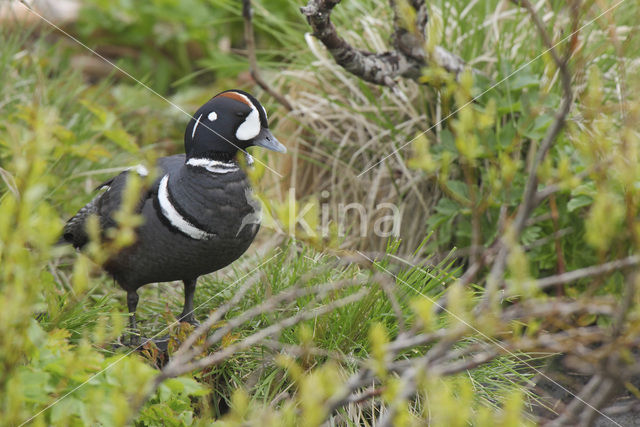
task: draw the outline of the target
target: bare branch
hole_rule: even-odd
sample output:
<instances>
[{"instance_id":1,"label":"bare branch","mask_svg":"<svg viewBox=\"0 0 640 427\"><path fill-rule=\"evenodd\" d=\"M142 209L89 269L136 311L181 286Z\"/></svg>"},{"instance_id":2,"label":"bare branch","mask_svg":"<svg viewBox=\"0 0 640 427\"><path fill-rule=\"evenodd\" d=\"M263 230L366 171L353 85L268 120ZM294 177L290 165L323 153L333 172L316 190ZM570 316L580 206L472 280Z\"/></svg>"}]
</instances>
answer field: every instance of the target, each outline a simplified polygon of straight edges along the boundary
<instances>
[{"instance_id":1,"label":"bare branch","mask_svg":"<svg viewBox=\"0 0 640 427\"><path fill-rule=\"evenodd\" d=\"M394 26L393 45L396 50L407 56L422 62L426 61L426 56L424 47L426 39L426 28L428 21L428 17L427 8L424 0L415 0L411 1L411 5L414 9L416 13L416 18L412 28L406 28L403 24L403 14L398 10L398 6L396 0L390 0L390 5L393 11L394 18L393 20Z\"/></svg>"},{"instance_id":2,"label":"bare branch","mask_svg":"<svg viewBox=\"0 0 640 427\"><path fill-rule=\"evenodd\" d=\"M165 367L159 376L164 379L178 376L191 371L201 369L205 367L221 363L236 353L252 346L259 345L261 341L287 328L295 325L301 322L330 312L340 307L347 305L360 299L370 291L366 288L362 288L358 291L348 296L334 301L328 304L309 310L302 311L295 315L284 319L274 324L262 329L255 333L234 344L227 346L212 354L195 361L190 361L181 364L175 363L171 363Z\"/></svg>"},{"instance_id":3,"label":"bare branch","mask_svg":"<svg viewBox=\"0 0 640 427\"><path fill-rule=\"evenodd\" d=\"M595 413L594 409L608 399L614 387L615 383L611 380L600 375L595 375L583 389L578 397L571 402L563 412L562 415L549 424L551 426L561 426L570 424L583 425L589 425L578 421L578 417L584 421L591 420ZM596 406L588 402L593 402Z\"/></svg>"},{"instance_id":4,"label":"bare branch","mask_svg":"<svg viewBox=\"0 0 640 427\"><path fill-rule=\"evenodd\" d=\"M340 391L332 396L329 400L326 405L328 413L332 413L338 409L350 403L353 399L353 395L356 391L373 382L375 378L371 369L366 368L358 371L350 377Z\"/></svg>"},{"instance_id":5,"label":"bare branch","mask_svg":"<svg viewBox=\"0 0 640 427\"><path fill-rule=\"evenodd\" d=\"M353 286L359 283L349 280L344 280L335 282L322 284L310 287L298 288L280 293L262 303L247 310L231 320L223 327L218 329L214 334L209 337L204 345L202 349L194 349L194 354L199 354L204 348L209 347L218 342L227 334L237 327L243 324L254 317L266 313L271 312L283 303L293 301L301 297L309 295L316 295L316 298L321 298L325 296L330 292L339 290L349 286Z\"/></svg>"},{"instance_id":6,"label":"bare branch","mask_svg":"<svg viewBox=\"0 0 640 427\"><path fill-rule=\"evenodd\" d=\"M519 237L533 210L541 200L537 195L538 175L538 168L545 158L550 148L557 138L564 126L573 100L573 95L571 85L571 76L567 65L568 57L563 58L559 57L542 21L533 7L528 0L520 0L515 3L527 9L556 66L559 70L563 93L561 105L556 113L554 121L548 129L533 160L520 204L511 228L514 237ZM501 246L487 280L487 297L485 301L496 296L501 279L506 267L506 259L510 249L507 243L501 240Z\"/></svg>"},{"instance_id":7,"label":"bare branch","mask_svg":"<svg viewBox=\"0 0 640 427\"><path fill-rule=\"evenodd\" d=\"M423 45L424 29L427 22L426 8L423 1L416 0L412 2L417 11L416 31L409 31L400 28L394 37L397 50L380 53L374 53L357 49L352 46L339 36L336 28L330 19L331 11L341 0L309 0L308 4L300 9L302 14L306 16L315 36L324 44L338 64L348 71L362 79L372 83L395 88L395 78L402 77L416 79L421 76L421 68L425 66L427 57ZM464 61L458 57L442 48L436 48L433 60L450 72L458 75L464 68Z\"/></svg>"},{"instance_id":8,"label":"bare branch","mask_svg":"<svg viewBox=\"0 0 640 427\"><path fill-rule=\"evenodd\" d=\"M295 357L314 356L322 357L347 363L354 365L358 365L363 363L363 360L358 358L335 351L326 350L318 347L303 345L297 345L287 344L271 339L264 339L260 344L265 347L282 352Z\"/></svg>"},{"instance_id":9,"label":"bare branch","mask_svg":"<svg viewBox=\"0 0 640 427\"><path fill-rule=\"evenodd\" d=\"M535 282L536 286L541 289L573 282L580 279L597 276L609 273L631 267L636 266L640 263L640 256L634 255L625 258L598 265L575 270L569 272L540 279Z\"/></svg>"},{"instance_id":10,"label":"bare branch","mask_svg":"<svg viewBox=\"0 0 640 427\"><path fill-rule=\"evenodd\" d=\"M259 70L255 49L255 41L252 20L252 13L251 0L243 0L244 37L247 48L247 53L251 75L255 82L266 92L274 98L289 111L293 111L293 107L291 104L286 98L271 87L262 77Z\"/></svg>"},{"instance_id":11,"label":"bare branch","mask_svg":"<svg viewBox=\"0 0 640 427\"><path fill-rule=\"evenodd\" d=\"M221 320L224 315L231 309L236 306L246 293L249 290L257 283L258 279L255 277L248 280L234 293L233 298L221 306L210 315L205 322L198 326L182 344L174 355L174 360L179 357L197 341L201 337L212 328L214 324Z\"/></svg>"},{"instance_id":12,"label":"bare branch","mask_svg":"<svg viewBox=\"0 0 640 427\"><path fill-rule=\"evenodd\" d=\"M380 280L379 282L381 287L388 298L394 312L400 333L404 333L406 330L406 326L404 320L404 315L401 307L395 295L392 283L388 280Z\"/></svg>"},{"instance_id":13,"label":"bare branch","mask_svg":"<svg viewBox=\"0 0 640 427\"><path fill-rule=\"evenodd\" d=\"M546 156L551 146L555 141L565 124L573 99L573 95L571 87L571 76L567 65L568 57L560 58L549 36L543 23L534 8L528 0L518 1L529 13L554 62L560 73L560 79L562 84L563 94L562 103L555 116L555 120L549 128L537 152L530 170L522 202L513 225L515 231L519 234L534 207L537 184L537 174L538 168Z\"/></svg>"},{"instance_id":14,"label":"bare branch","mask_svg":"<svg viewBox=\"0 0 640 427\"><path fill-rule=\"evenodd\" d=\"M525 301L511 307L503 312L502 319L505 323L514 320L528 320L536 318L551 318L558 320L580 313L591 314L599 314L611 316L616 313L616 307L613 300L604 298L599 300L575 301L558 297L551 302L538 299Z\"/></svg>"}]
</instances>

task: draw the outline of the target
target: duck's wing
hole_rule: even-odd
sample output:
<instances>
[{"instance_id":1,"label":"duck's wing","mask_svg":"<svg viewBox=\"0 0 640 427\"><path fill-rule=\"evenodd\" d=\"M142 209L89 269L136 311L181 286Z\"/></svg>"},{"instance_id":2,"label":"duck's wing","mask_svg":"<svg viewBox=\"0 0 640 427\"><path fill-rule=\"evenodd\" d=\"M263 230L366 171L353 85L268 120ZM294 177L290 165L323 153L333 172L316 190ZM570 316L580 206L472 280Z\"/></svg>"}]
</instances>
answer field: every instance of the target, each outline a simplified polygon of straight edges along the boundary
<instances>
[{"instance_id":1,"label":"duck's wing","mask_svg":"<svg viewBox=\"0 0 640 427\"><path fill-rule=\"evenodd\" d=\"M120 208L122 195L125 190L130 173L137 173L144 176L148 172L142 167L132 167L98 186L95 191L101 191L71 218L67 222L64 227L62 236L57 244L71 244L77 248L81 248L88 243L89 239L86 229L86 221L92 215L98 216L101 231L117 225L112 215ZM146 200L157 195L158 184L163 175L173 168L178 167L185 162L184 155L176 155L159 159L157 165L160 170L160 175L154 182L141 196L136 212L140 211Z\"/></svg>"}]
</instances>

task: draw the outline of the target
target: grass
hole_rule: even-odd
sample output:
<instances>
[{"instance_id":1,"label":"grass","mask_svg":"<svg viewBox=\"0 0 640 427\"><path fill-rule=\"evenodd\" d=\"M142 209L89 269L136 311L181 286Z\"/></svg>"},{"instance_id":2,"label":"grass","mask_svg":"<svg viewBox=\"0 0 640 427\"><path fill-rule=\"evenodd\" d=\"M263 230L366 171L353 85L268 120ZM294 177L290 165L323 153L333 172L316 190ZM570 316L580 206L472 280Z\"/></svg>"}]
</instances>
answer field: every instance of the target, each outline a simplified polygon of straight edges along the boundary
<instances>
[{"instance_id":1,"label":"grass","mask_svg":"<svg viewBox=\"0 0 640 427\"><path fill-rule=\"evenodd\" d=\"M91 190L117 169L181 151L185 117L145 89L115 76L93 84L72 67L72 58L86 52L45 32L0 28L0 116L0 160L3 183L0 187L0 202L8 204L14 192L34 202L21 213L32 230L20 230L20 249L28 248L40 257L36 263L7 267L0 283L4 295L18 295L21 285L30 291L20 309L26 320L37 316L44 332L69 331L69 345L81 348L88 341L97 355L122 355L110 346L126 322L125 293L94 266L79 272L76 257L50 248L63 221L91 198ZM276 135L292 149L290 158L274 160L278 170L289 171L283 183L270 174L260 183L260 191L275 200L283 200L290 185L301 199L328 190L331 207L365 199L369 208L383 201L397 202L403 214L402 245L390 244L387 239L347 237L341 245L385 254L378 266L396 273L394 293L410 326L414 320L410 302L424 295L437 299L455 280L466 260L451 250L470 246L468 225L472 212L454 203L443 203L464 173L455 161L443 183L407 166L415 146L409 147L359 179L359 172L447 116L456 107L443 92L405 80L398 83L411 102L403 103L388 90L364 84L338 68L318 42L303 33L309 30L296 9L302 2L283 1L280 9L258 1L255 5L262 71L293 104L296 112L289 115L264 95ZM339 354L342 359L370 356L369 328L382 322L393 337L398 333L398 323L387 295L371 281L371 271L354 265L345 265L304 241L288 240L276 251L261 255L254 251L223 271L201 278L196 291L196 316L201 320L233 295L235 283L242 284L246 273L275 255L258 273L261 281L227 314L226 321L281 291L350 278L373 291L360 301L293 328L285 329L276 340L282 345L301 345L309 332L316 347ZM486 78L486 87L505 78L544 49L525 15L504 2L493 0L485 2L432 2L432 23L442 22L441 45L469 60ZM230 49L213 49L187 64L175 39L149 47L140 62L124 57L120 63L190 112L218 90L243 85L235 76L246 64L236 51L241 23L236 2L217 0L211 16L229 25L213 35L219 46L229 41ZM210 387L213 396L194 400L200 412L219 415L227 411L236 388L246 389L253 401L266 405L298 387L276 359L277 350L255 346L195 376ZM496 100L504 124L496 134L497 148L481 158L482 166L490 167L494 155L506 153L523 166L528 145L513 141L516 130L531 136L544 131L544 124L530 120L525 104L537 101L542 114L557 104L557 88L538 98L533 88L551 83L556 77L544 56L486 95ZM360 48L384 51L390 35L390 9L372 0L343 3L336 8L334 21L347 40ZM503 357L468 373L477 405L500 407L506 396L530 380L534 374L514 357ZM141 288L138 313L143 335L161 334L182 308L182 283L160 283ZM582 30L583 54L576 68L598 67L605 76L616 73L620 58L608 41L605 24L599 22ZM95 34L95 25L105 16L117 16L117 8L129 3L91 2L77 27L80 34L97 45L124 43L113 34ZM579 211L561 217L561 227L576 227L563 241L570 267L589 264L597 255L580 244L582 218ZM313 304L309 296L247 321L225 339L230 343ZM455 150L449 119L426 134L436 155ZM550 244L532 250L532 270L551 271L557 264ZM616 10L613 19L621 33L635 26L638 9L629 1ZM380 408L356 408L342 411L340 422L369 424ZM554 232L550 219L526 230L524 244L531 244ZM149 22L156 18L173 19L149 8L144 26L125 30L149 42ZM566 26L569 16L559 8L546 23L555 35ZM483 219L487 224L486 241L496 233L497 209L488 209ZM406 267L394 256L411 254L423 260L417 267ZM604 79L605 97L616 97L615 78ZM580 158L567 140L555 153ZM39 176L21 173L37 160L43 164ZM328 359L314 356L304 367L310 372ZM638 49L638 37L629 39L624 48L631 52ZM544 355L521 355L537 367ZM344 378L355 368L346 361L339 374ZM630 72L637 69L637 59L625 57ZM157 76L150 60L162 55ZM193 35L198 43L206 43L210 33ZM264 244L270 231L263 229L256 245ZM424 409L424 402L414 402L414 415ZM35 405L15 412L24 418ZM424 245L428 230L439 228ZM591 18L599 8L584 8ZM33 354L16 344L19 354ZM18 365L6 363L6 373ZM26 255L9 258L24 262ZM507 198L519 192L504 191Z\"/></svg>"},{"instance_id":2,"label":"grass","mask_svg":"<svg viewBox=\"0 0 640 427\"><path fill-rule=\"evenodd\" d=\"M397 324L388 298L380 288L375 288L367 297L349 306L284 331L276 338L280 345L302 345L301 334L305 327L310 331L313 346L338 355L345 360L355 357L366 358L370 356L368 332L371 326L379 322L386 325L392 336L397 335ZM293 241L276 250L275 256L260 272L261 280L225 318L230 319L263 301L270 296L292 288L312 286L344 279L357 280L363 286L377 286L369 281L370 273L355 266L343 266L332 256L324 255ZM269 348L253 347L198 375L199 380L210 385L213 394L209 399L209 410L218 415L225 414L230 404L229 398L238 387L247 390L255 401L268 405L294 385L276 360L279 352ZM93 332L98 318L116 314L126 321L124 293L111 284L92 289L53 322L44 324L48 329L53 326L72 330L72 340ZM469 373L479 404L497 406L510 391L521 388L534 375L522 367L522 360L535 364L540 364L533 356L519 355L519 360L509 357L503 357L490 364ZM437 299L456 276L450 261L444 262L432 269L419 266L406 269L394 267L388 258L381 262L382 270L393 269L398 277L394 293L411 323L410 302L416 298L426 296ZM141 302L138 311L140 326L144 336L168 335L167 326L173 323L182 306L182 283L162 283L144 286L140 291ZM203 277L198 284L195 301L197 318L204 319L207 314L227 301L245 278L246 272L272 255L263 256L245 256L234 269ZM312 306L312 297L304 297L279 308L276 312L265 313L252 319L227 337L227 344L236 341L279 320ZM309 370L324 363L326 357L314 357L306 362ZM112 352L110 344L101 349L108 354ZM343 376L350 370L347 362ZM529 394L531 401L536 401L535 395ZM176 333L174 325L171 334ZM411 356L417 356L414 349Z\"/></svg>"},{"instance_id":3,"label":"grass","mask_svg":"<svg viewBox=\"0 0 640 427\"><path fill-rule=\"evenodd\" d=\"M358 200L394 201L400 206L404 225L400 235L407 248L417 248L425 234L437 227L425 220L437 212L437 203L450 192L442 182L416 174L407 164L419 142L407 146L365 175L359 176L362 171L428 129L425 135L436 152L456 153L449 127L455 103L447 99L446 90L420 86L411 81L399 80L400 89L409 99L409 103L400 102L389 90L364 84L355 77L343 72L317 40L306 36L306 45L293 60L287 70L274 77L276 87L286 94L298 113L290 115L275 128L292 140L298 150L295 161L305 166L292 169L290 180L300 197L329 190L332 208ZM488 163L500 154L507 154L519 161L526 148L513 137L516 129L530 129L529 136L537 135L546 128L544 123L530 122L525 107L539 101L551 109L558 101L558 86L550 86L546 99L539 99L538 89L555 80L548 59L544 56L534 60L545 48L525 13L503 1L493 0L485 2L431 2L432 24L441 30L434 33L442 46L462 56L485 76L486 82L477 88L477 93L501 82L474 103L485 107L490 99L497 101L499 115L505 126L501 134L482 136L488 144L494 138L509 141L497 150L485 151L482 162ZM387 6L364 1L353 5L341 4L331 16L341 35L355 47L380 52L388 49L390 11ZM605 23L613 20L623 34L634 26L632 17L637 14L637 8L626 2L614 10L612 18L607 16L580 30L581 54L574 65L580 80L591 64L610 74L617 74L614 47L606 42ZM454 246L461 249L469 248L469 211L462 206L448 224L454 231L438 230L435 238L424 249L424 257L440 251L444 255ZM545 15L546 22L557 43L564 37L569 15L561 4L555 4L556 13ZM387 241L370 235L365 238L349 235L344 246L383 250ZM590 3L581 10L585 21L596 18L603 10ZM461 180L463 172L454 161L448 173L451 180ZM488 232L498 219L494 210L486 227ZM610 80L606 83L609 95L614 96L615 83ZM354 217L348 225L357 230L358 219ZM506 201L510 206L520 193L516 186L512 201ZM638 40L627 41L629 50ZM565 41L559 45L561 51L568 47ZM376 218L371 217L368 226L370 230ZM491 205L499 205L503 200L495 200Z\"/></svg>"}]
</instances>

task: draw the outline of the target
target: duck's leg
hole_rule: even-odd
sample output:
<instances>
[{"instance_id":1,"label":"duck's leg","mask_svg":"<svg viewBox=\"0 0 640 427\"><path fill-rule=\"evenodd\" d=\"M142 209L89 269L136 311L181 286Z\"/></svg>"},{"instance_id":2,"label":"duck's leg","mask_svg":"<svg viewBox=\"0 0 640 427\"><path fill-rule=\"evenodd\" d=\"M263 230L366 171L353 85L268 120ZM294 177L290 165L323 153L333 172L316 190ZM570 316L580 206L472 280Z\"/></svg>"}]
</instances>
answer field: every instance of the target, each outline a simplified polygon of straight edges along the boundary
<instances>
[{"instance_id":1,"label":"duck's leg","mask_svg":"<svg viewBox=\"0 0 640 427\"><path fill-rule=\"evenodd\" d=\"M130 346L136 347L140 345L140 333L137 327L137 324L135 314L139 298L138 293L134 290L135 291L127 291L127 303L129 314L130 338Z\"/></svg>"},{"instance_id":2,"label":"duck's leg","mask_svg":"<svg viewBox=\"0 0 640 427\"><path fill-rule=\"evenodd\" d=\"M186 322L191 324L197 326L198 324L193 313L194 308L194 304L193 302L197 278L193 279L183 280L184 286L184 294L185 300L183 310L178 319L182 322Z\"/></svg>"}]
</instances>

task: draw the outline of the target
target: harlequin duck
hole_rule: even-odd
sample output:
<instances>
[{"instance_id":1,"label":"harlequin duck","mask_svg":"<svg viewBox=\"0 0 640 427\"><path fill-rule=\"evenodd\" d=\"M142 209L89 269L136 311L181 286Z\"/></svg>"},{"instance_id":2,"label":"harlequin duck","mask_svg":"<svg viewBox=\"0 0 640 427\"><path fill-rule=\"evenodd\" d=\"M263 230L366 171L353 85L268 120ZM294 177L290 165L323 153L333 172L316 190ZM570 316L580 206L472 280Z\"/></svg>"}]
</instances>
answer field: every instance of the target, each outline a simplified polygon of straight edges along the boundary
<instances>
[{"instance_id":1,"label":"harlequin duck","mask_svg":"<svg viewBox=\"0 0 640 427\"><path fill-rule=\"evenodd\" d=\"M107 260L103 267L127 293L127 300L131 330L136 330L135 313L138 301L137 289L148 283L181 280L184 284L185 303L179 320L194 323L193 298L198 277L225 267L241 256L251 244L259 228L259 205L251 196L251 189L247 177L236 160L237 152L251 146L258 146L284 153L287 149L270 133L265 109L252 95L240 90L228 90L213 97L194 114L186 129L184 138L185 154L161 158L158 163L159 176L140 200L139 211L144 221L136 230L135 244L125 248ZM117 225L112 215L118 211L127 180L131 173L147 174L143 167L123 172L100 186L105 191L94 198L66 223L61 240L80 249L89 242L85 224L89 215L97 215L102 231Z\"/></svg>"}]
</instances>

